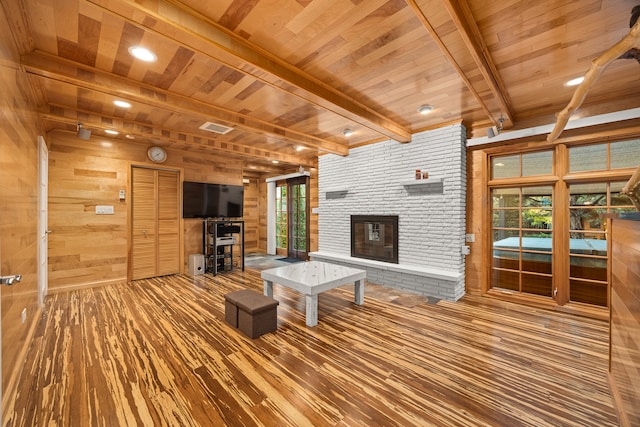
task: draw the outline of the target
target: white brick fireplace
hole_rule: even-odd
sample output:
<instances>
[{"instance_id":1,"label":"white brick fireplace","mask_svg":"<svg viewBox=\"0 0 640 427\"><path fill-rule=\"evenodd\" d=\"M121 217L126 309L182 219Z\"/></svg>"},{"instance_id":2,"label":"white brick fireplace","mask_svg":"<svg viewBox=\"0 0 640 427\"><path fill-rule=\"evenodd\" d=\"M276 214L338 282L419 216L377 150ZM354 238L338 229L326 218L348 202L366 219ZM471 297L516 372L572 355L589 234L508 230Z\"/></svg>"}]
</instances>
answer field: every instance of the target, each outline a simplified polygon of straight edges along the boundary
<instances>
[{"instance_id":1,"label":"white brick fireplace","mask_svg":"<svg viewBox=\"0 0 640 427\"><path fill-rule=\"evenodd\" d=\"M465 260L461 251L465 244L465 215L466 169L465 130L462 125L452 125L414 135L411 142L406 144L388 141L352 149L347 157L324 155L319 157L319 251L310 254L312 259L328 261L367 270L367 280L384 286L406 290L446 300L457 300L465 293L464 274ZM398 264L351 257L350 223L351 215L398 215ZM417 181L414 176L417 169L428 172L429 179Z\"/></svg>"}]
</instances>

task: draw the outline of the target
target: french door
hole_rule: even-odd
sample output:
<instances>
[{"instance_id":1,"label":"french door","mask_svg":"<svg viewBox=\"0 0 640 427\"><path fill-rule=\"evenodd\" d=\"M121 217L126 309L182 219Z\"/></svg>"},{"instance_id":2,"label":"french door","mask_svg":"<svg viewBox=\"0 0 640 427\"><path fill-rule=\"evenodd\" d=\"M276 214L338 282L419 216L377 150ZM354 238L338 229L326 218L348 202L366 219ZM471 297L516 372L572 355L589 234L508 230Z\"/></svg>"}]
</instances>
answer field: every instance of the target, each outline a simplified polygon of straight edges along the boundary
<instances>
[{"instance_id":1,"label":"french door","mask_svg":"<svg viewBox=\"0 0 640 427\"><path fill-rule=\"evenodd\" d=\"M287 255L287 257L306 260L308 258L309 238L309 207L308 176L293 178L279 184L276 189L276 250L278 254Z\"/></svg>"},{"instance_id":2,"label":"french door","mask_svg":"<svg viewBox=\"0 0 640 427\"><path fill-rule=\"evenodd\" d=\"M308 256L309 236L308 231L309 226L308 215L309 206L308 191L308 176L303 176L288 180L287 184L289 201L288 206L289 206L288 221L289 225L288 230L289 232L287 257L303 259L306 260Z\"/></svg>"},{"instance_id":3,"label":"french door","mask_svg":"<svg viewBox=\"0 0 640 427\"><path fill-rule=\"evenodd\" d=\"M634 210L630 200L620 192L640 160L640 139L635 140L565 147L558 144L555 150L492 156L491 161L490 197L491 239L491 264L490 290L496 293L528 298L546 299L562 306L570 304L577 309L608 308L609 302L607 216Z\"/></svg>"}]
</instances>

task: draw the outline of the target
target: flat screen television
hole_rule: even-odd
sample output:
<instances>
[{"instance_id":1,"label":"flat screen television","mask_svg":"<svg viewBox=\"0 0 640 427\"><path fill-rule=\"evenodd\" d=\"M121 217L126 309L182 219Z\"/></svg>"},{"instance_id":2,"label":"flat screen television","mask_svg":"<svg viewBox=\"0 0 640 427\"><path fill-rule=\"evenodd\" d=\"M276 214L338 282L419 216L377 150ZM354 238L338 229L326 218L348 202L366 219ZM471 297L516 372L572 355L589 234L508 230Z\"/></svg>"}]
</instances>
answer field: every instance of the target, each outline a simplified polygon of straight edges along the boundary
<instances>
[{"instance_id":1,"label":"flat screen television","mask_svg":"<svg viewBox=\"0 0 640 427\"><path fill-rule=\"evenodd\" d=\"M238 218L243 216L244 186L191 182L185 181L183 184L183 218Z\"/></svg>"}]
</instances>

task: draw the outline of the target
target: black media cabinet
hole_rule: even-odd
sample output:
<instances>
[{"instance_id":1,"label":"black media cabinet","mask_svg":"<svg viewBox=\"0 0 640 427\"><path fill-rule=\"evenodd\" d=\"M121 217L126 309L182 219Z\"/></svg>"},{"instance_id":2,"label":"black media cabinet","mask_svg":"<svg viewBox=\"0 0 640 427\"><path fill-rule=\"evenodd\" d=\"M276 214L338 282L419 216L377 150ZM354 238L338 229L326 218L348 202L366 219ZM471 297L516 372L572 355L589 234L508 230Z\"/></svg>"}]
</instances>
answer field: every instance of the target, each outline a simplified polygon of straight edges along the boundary
<instances>
[{"instance_id":1,"label":"black media cabinet","mask_svg":"<svg viewBox=\"0 0 640 427\"><path fill-rule=\"evenodd\" d=\"M244 256L245 245L244 240L244 221L238 220L207 219L203 221L203 251L205 263L205 273L212 273L214 276L221 272L226 272L234 270L234 246L236 249L236 259L239 252L240 256L240 263L242 271L245 271Z\"/></svg>"}]
</instances>

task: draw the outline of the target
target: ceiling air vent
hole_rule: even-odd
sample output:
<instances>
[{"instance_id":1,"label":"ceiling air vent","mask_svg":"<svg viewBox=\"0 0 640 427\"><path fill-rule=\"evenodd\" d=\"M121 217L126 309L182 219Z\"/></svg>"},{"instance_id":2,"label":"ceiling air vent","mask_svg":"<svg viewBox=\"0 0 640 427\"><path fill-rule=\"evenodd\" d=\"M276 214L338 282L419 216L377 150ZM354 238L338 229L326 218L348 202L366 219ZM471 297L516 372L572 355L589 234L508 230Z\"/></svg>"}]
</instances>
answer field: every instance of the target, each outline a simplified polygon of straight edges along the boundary
<instances>
[{"instance_id":1,"label":"ceiling air vent","mask_svg":"<svg viewBox=\"0 0 640 427\"><path fill-rule=\"evenodd\" d=\"M198 128L200 129L220 134L226 134L233 130L233 128L219 124L211 122L207 122L202 125Z\"/></svg>"}]
</instances>

